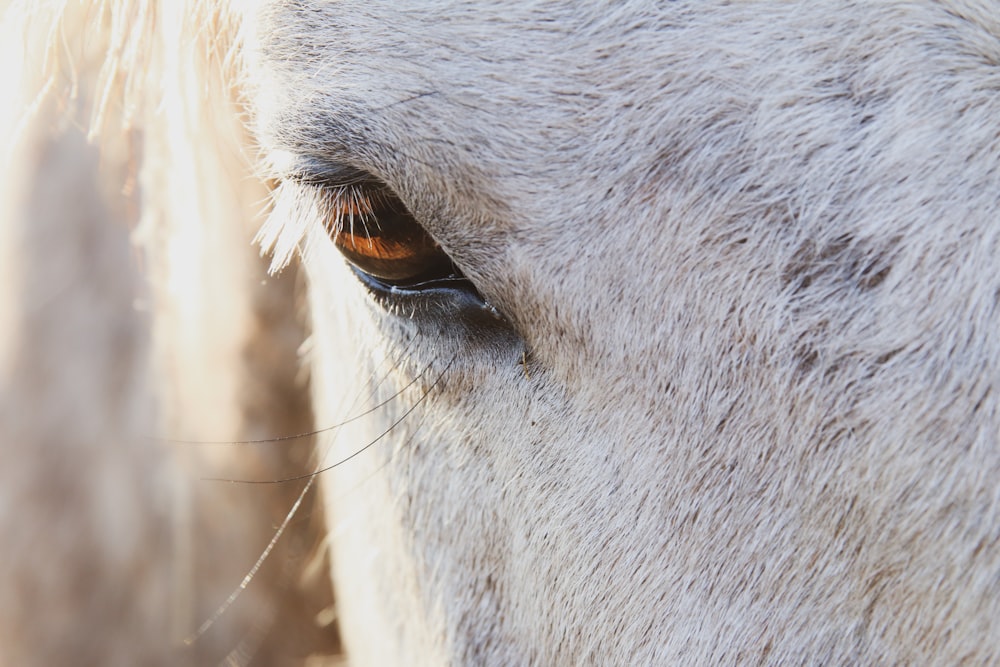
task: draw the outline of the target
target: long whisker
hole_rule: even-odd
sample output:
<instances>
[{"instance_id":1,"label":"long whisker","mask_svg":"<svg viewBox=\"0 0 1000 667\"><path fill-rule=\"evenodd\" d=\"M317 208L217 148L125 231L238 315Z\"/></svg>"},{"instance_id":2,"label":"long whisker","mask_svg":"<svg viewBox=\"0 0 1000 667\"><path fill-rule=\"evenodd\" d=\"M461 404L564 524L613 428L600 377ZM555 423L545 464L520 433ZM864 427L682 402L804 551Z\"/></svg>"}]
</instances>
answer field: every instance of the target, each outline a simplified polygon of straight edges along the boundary
<instances>
[{"instance_id":1,"label":"long whisker","mask_svg":"<svg viewBox=\"0 0 1000 667\"><path fill-rule=\"evenodd\" d=\"M331 432L370 414L397 398L419 380L427 369L426 368L406 385L391 396L373 407L335 424L311 431L269 438L237 440L193 440L150 437L149 439L172 444L193 445L245 445L283 442L315 436L324 433ZM398 367L398 362L379 382L374 385L373 390L378 388L393 370Z\"/></svg>"},{"instance_id":2,"label":"long whisker","mask_svg":"<svg viewBox=\"0 0 1000 667\"><path fill-rule=\"evenodd\" d=\"M404 414L378 436L361 448L348 456L330 465L319 469L313 472L281 479L269 480L243 480L227 478L201 478L205 481L251 484L277 484L312 478L339 466L356 457L378 443L396 427L420 405L437 385L454 362L457 357L453 357L434 381L413 405L403 413Z\"/></svg>"},{"instance_id":3,"label":"long whisker","mask_svg":"<svg viewBox=\"0 0 1000 667\"><path fill-rule=\"evenodd\" d=\"M300 507L306 495L313 485L316 478L310 477L282 522L277 529L274 535L259 557L239 585L229 596L195 632L184 640L185 644L190 646L208 631L212 626L232 605L239 597L249 584L273 550L278 541Z\"/></svg>"},{"instance_id":4,"label":"long whisker","mask_svg":"<svg viewBox=\"0 0 1000 667\"><path fill-rule=\"evenodd\" d=\"M385 431L362 448L338 462L320 469L312 473L281 480L260 481L216 479L207 481L222 481L242 483L278 483L303 479L307 480L292 506L257 560L247 573L241 582L231 593L199 627L193 634L183 640L188 647L199 640L229 609L246 589L269 556L299 509L305 497L321 473L328 471L357 456L378 442L415 410L439 383L456 359L456 354L417 401L397 420ZM352 492L377 472L376 470L348 492ZM420 378L427 369L426 367L407 387ZM424 422L422 418L417 427ZM400 391L393 396L399 396Z\"/></svg>"},{"instance_id":5,"label":"long whisker","mask_svg":"<svg viewBox=\"0 0 1000 667\"><path fill-rule=\"evenodd\" d=\"M241 582L201 625L194 633L184 639L184 643L190 646L200 639L232 606L254 578L272 552L286 529L299 510L305 497L314 484L317 477L310 476L283 520L253 566L249 570ZM270 439L234 442L226 441L219 443L198 443L186 441L172 441L193 444L247 444L259 442L269 442L294 439L332 430L370 413L394 399L423 376L429 366L427 366L409 383L391 397L367 411L333 426L309 433ZM365 384L373 392L377 390L408 355L409 347L392 363L391 368L387 371L375 382L376 378L385 362L373 371ZM363 393L362 389L355 397L353 404L357 403Z\"/></svg>"},{"instance_id":6,"label":"long whisker","mask_svg":"<svg viewBox=\"0 0 1000 667\"><path fill-rule=\"evenodd\" d=\"M388 466L392 459L392 452L389 457L382 463L350 488L342 493L329 504L336 505L354 493L365 484ZM413 441L418 431L422 426L427 417L425 413L425 415L420 416L412 432L402 445L404 449Z\"/></svg>"}]
</instances>

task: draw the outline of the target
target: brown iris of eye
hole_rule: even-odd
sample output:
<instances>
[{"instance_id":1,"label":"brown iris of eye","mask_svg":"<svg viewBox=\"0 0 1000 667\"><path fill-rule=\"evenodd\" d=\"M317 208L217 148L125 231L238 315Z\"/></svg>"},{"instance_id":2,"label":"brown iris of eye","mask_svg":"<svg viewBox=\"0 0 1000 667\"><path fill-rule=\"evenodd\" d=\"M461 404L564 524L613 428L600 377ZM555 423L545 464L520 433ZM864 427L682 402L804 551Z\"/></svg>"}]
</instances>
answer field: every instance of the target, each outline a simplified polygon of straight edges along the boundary
<instances>
[{"instance_id":1,"label":"brown iris of eye","mask_svg":"<svg viewBox=\"0 0 1000 667\"><path fill-rule=\"evenodd\" d=\"M394 195L383 187L351 185L339 190L331 198L326 224L337 248L358 270L390 285L403 286L452 277L457 273L450 259Z\"/></svg>"}]
</instances>

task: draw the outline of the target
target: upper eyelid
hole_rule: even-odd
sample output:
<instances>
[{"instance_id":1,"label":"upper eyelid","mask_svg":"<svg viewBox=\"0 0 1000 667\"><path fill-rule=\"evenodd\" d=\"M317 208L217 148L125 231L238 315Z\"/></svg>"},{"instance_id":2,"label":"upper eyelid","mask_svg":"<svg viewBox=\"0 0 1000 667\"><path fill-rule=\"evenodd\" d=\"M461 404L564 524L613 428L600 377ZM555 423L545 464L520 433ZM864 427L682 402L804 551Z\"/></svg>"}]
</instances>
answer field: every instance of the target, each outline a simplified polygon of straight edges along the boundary
<instances>
[{"instance_id":1,"label":"upper eyelid","mask_svg":"<svg viewBox=\"0 0 1000 667\"><path fill-rule=\"evenodd\" d=\"M364 170L348 165L310 158L306 160L297 160L295 164L286 166L279 171L278 180L293 182L297 184L309 186L331 188L380 182L376 177Z\"/></svg>"}]
</instances>

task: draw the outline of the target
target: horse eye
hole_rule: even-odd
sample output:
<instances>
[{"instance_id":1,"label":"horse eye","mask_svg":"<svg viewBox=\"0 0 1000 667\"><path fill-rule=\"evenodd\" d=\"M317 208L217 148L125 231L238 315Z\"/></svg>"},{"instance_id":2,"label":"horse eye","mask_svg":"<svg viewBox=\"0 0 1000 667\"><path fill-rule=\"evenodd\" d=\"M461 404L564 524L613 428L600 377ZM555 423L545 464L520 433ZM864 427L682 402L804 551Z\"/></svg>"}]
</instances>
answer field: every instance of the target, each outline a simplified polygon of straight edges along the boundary
<instances>
[{"instance_id":1,"label":"horse eye","mask_svg":"<svg viewBox=\"0 0 1000 667\"><path fill-rule=\"evenodd\" d=\"M384 186L368 183L358 183L338 188L331 197L325 225L337 248L358 271L388 287L419 289L439 285L440 281L452 282L464 279L450 258L413 217L395 195Z\"/></svg>"}]
</instances>

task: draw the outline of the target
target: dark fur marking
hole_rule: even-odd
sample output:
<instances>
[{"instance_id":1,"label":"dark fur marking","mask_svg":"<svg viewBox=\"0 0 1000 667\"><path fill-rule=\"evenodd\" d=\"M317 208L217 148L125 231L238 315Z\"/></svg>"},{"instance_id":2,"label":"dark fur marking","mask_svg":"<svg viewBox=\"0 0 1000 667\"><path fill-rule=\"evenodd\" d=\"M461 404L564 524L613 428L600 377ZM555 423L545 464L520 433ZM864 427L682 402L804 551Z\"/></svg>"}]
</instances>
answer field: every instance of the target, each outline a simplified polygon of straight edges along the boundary
<instances>
[{"instance_id":1,"label":"dark fur marking","mask_svg":"<svg viewBox=\"0 0 1000 667\"><path fill-rule=\"evenodd\" d=\"M805 241L795 251L791 260L785 265L781 278L784 287L792 286L795 292L803 292L813 287L845 284L864 291L874 290L884 282L891 271L892 265L889 259L890 251L886 249L871 252L862 247L852 235L847 234L837 237L822 247L811 241Z\"/></svg>"}]
</instances>

